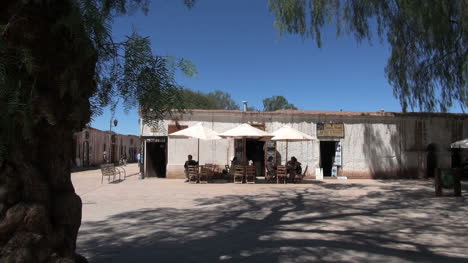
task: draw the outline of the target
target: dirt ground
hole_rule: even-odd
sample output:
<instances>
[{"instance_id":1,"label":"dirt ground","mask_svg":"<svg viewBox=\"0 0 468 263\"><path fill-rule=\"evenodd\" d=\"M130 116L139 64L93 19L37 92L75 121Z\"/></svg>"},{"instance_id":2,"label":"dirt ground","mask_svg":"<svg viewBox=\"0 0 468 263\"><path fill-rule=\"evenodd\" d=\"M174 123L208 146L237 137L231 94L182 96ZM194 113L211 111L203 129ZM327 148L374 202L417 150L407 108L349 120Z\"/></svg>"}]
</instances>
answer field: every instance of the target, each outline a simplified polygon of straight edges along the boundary
<instances>
[{"instance_id":1,"label":"dirt ground","mask_svg":"<svg viewBox=\"0 0 468 263\"><path fill-rule=\"evenodd\" d=\"M73 183L83 202L83 217L78 239L78 252L84 255L92 262L454 262L468 262L468 208L466 198L468 194L468 184L463 184L463 198L448 197L434 198L433 181L421 180L378 181L374 180L339 180L309 181L304 184L290 184L284 185L268 184L242 185L229 183L211 184L188 184L178 179L138 179L137 174L118 182L101 184L100 170L72 173ZM126 167L127 173L135 174L138 170L134 163Z\"/></svg>"}]
</instances>

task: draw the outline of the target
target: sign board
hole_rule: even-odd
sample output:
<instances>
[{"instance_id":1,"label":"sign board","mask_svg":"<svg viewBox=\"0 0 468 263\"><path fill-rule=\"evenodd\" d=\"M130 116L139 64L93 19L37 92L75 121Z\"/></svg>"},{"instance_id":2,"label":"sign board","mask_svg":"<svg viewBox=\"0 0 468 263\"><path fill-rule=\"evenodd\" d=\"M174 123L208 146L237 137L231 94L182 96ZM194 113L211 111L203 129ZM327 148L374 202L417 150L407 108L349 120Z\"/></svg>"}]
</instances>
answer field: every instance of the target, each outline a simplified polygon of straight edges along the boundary
<instances>
[{"instance_id":1,"label":"sign board","mask_svg":"<svg viewBox=\"0 0 468 263\"><path fill-rule=\"evenodd\" d=\"M147 141L145 142L152 143L164 143L166 142L166 138L149 138L145 140Z\"/></svg>"},{"instance_id":2,"label":"sign board","mask_svg":"<svg viewBox=\"0 0 468 263\"><path fill-rule=\"evenodd\" d=\"M317 123L317 137L327 137L344 138L344 124L342 123L327 123L319 122L321 123Z\"/></svg>"},{"instance_id":3,"label":"sign board","mask_svg":"<svg viewBox=\"0 0 468 263\"><path fill-rule=\"evenodd\" d=\"M341 166L342 164L342 155L341 142L338 142L336 143L335 156L333 165L337 166Z\"/></svg>"}]
</instances>

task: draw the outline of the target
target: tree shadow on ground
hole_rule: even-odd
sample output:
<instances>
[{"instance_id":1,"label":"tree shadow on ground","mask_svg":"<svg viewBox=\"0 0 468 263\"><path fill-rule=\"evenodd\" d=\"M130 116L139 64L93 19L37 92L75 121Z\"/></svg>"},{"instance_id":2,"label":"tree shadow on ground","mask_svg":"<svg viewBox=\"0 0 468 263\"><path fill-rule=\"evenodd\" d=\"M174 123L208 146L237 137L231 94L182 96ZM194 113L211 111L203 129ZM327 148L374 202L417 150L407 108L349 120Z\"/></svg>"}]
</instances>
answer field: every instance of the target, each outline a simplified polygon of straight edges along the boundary
<instances>
[{"instance_id":1,"label":"tree shadow on ground","mask_svg":"<svg viewBox=\"0 0 468 263\"><path fill-rule=\"evenodd\" d=\"M373 186L373 191L366 189L367 185L352 184L358 194L345 196L326 184L317 184L307 188L274 189L269 193L260 193L253 195L227 195L216 198L202 198L194 200L195 206L189 209L162 208L138 210L114 215L103 221L87 222L83 224L79 239L79 252L84 254L93 262L374 262L378 261L411 262L467 262L468 222L466 216L468 209L463 199L435 199L429 188L414 189L404 184Z\"/></svg>"}]
</instances>

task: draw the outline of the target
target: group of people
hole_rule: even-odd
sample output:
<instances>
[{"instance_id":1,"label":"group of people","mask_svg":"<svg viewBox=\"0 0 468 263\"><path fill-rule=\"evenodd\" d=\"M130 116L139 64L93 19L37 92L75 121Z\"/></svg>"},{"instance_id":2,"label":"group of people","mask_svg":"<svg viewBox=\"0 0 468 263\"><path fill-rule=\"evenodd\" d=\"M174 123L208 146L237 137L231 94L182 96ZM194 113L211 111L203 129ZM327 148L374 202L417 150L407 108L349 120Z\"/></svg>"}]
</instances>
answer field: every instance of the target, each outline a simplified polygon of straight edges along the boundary
<instances>
[{"instance_id":1,"label":"group of people","mask_svg":"<svg viewBox=\"0 0 468 263\"><path fill-rule=\"evenodd\" d=\"M297 159L296 157L292 156L291 158L286 164L287 177L291 183L295 183L296 179L296 175L301 175L302 173L302 168L301 164ZM266 167L266 179L269 180L276 178L277 172L276 174L277 166L275 162L274 164L274 160L272 156L269 156L267 160Z\"/></svg>"},{"instance_id":2,"label":"group of people","mask_svg":"<svg viewBox=\"0 0 468 263\"><path fill-rule=\"evenodd\" d=\"M302 175L302 167L300 162L293 156L286 164L287 173L289 181L294 183L296 175ZM269 156L267 160L266 167L266 180L270 180L276 177L276 172L277 166L274 162L273 156ZM188 167L192 165L198 165L198 161L193 160L193 156L188 154L187 159L184 165L184 170L186 178L185 182L189 181ZM233 157L230 164L229 171L224 171L228 174L232 176L234 174L236 166L240 164L237 157Z\"/></svg>"}]
</instances>

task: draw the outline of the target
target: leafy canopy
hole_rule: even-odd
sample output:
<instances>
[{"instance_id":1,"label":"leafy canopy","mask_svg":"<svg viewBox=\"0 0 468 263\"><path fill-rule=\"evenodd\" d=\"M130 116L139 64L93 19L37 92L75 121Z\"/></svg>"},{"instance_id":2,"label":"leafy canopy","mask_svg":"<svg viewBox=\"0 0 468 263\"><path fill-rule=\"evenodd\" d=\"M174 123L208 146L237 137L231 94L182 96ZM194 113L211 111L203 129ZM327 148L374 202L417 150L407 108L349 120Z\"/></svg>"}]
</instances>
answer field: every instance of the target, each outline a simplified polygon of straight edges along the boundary
<instances>
[{"instance_id":1,"label":"leafy canopy","mask_svg":"<svg viewBox=\"0 0 468 263\"><path fill-rule=\"evenodd\" d=\"M297 109L294 105L289 103L285 97L281 96L273 96L269 98L265 98L263 101L264 111L274 111L284 109L298 110Z\"/></svg>"},{"instance_id":2,"label":"leafy canopy","mask_svg":"<svg viewBox=\"0 0 468 263\"><path fill-rule=\"evenodd\" d=\"M348 33L352 33L358 41L366 39L370 40L375 27L380 40L387 40L391 47L391 55L387 63L385 70L388 80L393 87L395 96L399 99L403 111L418 109L424 111L446 111L457 102L464 111L468 106L468 1L464 0L390 0L386 1L378 0L269 0L269 8L276 16L275 24L280 33L298 34L305 38L309 37L315 40L318 46L322 44L321 31L327 24L336 23L338 36L344 30Z\"/></svg>"},{"instance_id":3,"label":"leafy canopy","mask_svg":"<svg viewBox=\"0 0 468 263\"><path fill-rule=\"evenodd\" d=\"M206 94L201 92L196 92L185 88L182 92L183 103L186 109L212 109L235 110L239 110L239 105L232 99L230 94L219 90L212 92Z\"/></svg>"},{"instance_id":4,"label":"leafy canopy","mask_svg":"<svg viewBox=\"0 0 468 263\"><path fill-rule=\"evenodd\" d=\"M0 165L23 139L30 141L37 138L33 134L41 130L36 127L59 126L66 126L70 131L81 128L90 120L90 116L100 114L105 106L111 105L113 109L119 100L127 110L139 106L143 117L149 122L161 118L173 109L184 110L181 95L181 88L176 82L174 76L177 69L190 76L197 74L192 62L185 59L153 55L149 39L134 33L117 43L112 37L111 26L115 17L130 14L139 10L147 13L150 0L63 0L62 5L37 1L7 1L0 17L0 113ZM57 94L68 116L64 117L48 104L53 104L52 96L42 95L48 92ZM35 10L44 10L44 5L50 4L65 8L66 12L54 15L53 10L61 10L51 8L47 14L31 13ZM31 21L40 21L48 24L45 33L27 29L35 28ZM31 43L31 38L41 43L50 42L50 50L45 50ZM183 0L189 8L194 4L194 0ZM65 63L63 68L54 68L61 63ZM46 55L56 47L56 53ZM86 66L84 70L83 65L91 65L89 73ZM49 78L57 81L45 81Z\"/></svg>"},{"instance_id":5,"label":"leafy canopy","mask_svg":"<svg viewBox=\"0 0 468 263\"><path fill-rule=\"evenodd\" d=\"M143 118L149 122L160 119L173 109L184 110L180 92L182 88L177 84L174 77L176 70L181 70L186 76L193 76L197 74L195 67L189 60L165 56L155 56L151 49L150 39L141 36L134 32L122 42L117 43L113 40L111 32L111 24L116 16L131 14L139 9L147 14L150 0L76 0L82 17L83 23L99 54L96 70L97 86L97 91L90 101L95 114L100 114L104 106L115 104L118 102L122 102L126 110L136 107L140 107ZM193 7L194 0L183 0L187 7Z\"/></svg>"}]
</instances>

